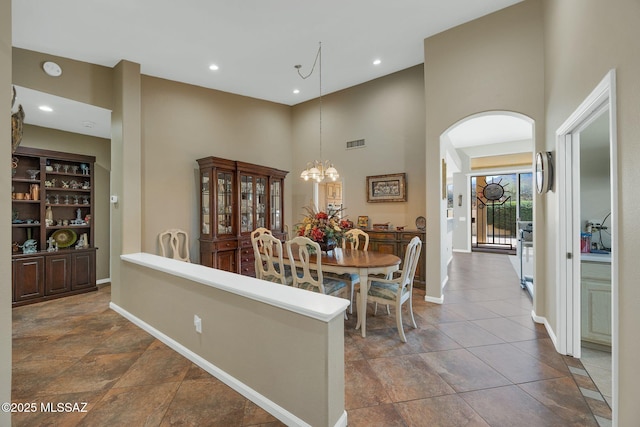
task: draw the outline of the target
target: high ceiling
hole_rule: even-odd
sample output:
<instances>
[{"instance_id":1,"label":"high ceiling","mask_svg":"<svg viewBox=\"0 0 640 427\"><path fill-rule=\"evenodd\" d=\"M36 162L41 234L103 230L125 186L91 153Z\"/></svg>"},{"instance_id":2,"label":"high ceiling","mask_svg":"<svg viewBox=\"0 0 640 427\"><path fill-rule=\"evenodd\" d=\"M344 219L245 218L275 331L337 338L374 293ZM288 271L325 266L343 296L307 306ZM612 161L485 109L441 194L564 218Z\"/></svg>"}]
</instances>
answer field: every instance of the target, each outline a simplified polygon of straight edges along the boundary
<instances>
[{"instance_id":1,"label":"high ceiling","mask_svg":"<svg viewBox=\"0 0 640 427\"><path fill-rule=\"evenodd\" d=\"M323 47L322 56L323 94L347 88L424 62L423 55L423 40L432 35L517 3L522 0L326 0L322 1L264 0L227 1L217 0L186 0L179 2L167 0L55 0L13 0L12 5L13 46L112 67L123 59L139 63L144 74L285 104L292 105L317 97L319 93L317 74L306 80L299 78L294 66L300 64L304 74L310 72L320 41ZM208 69L213 63L220 67L216 72ZM375 58L381 61L379 65L372 65Z\"/></svg>"}]
</instances>

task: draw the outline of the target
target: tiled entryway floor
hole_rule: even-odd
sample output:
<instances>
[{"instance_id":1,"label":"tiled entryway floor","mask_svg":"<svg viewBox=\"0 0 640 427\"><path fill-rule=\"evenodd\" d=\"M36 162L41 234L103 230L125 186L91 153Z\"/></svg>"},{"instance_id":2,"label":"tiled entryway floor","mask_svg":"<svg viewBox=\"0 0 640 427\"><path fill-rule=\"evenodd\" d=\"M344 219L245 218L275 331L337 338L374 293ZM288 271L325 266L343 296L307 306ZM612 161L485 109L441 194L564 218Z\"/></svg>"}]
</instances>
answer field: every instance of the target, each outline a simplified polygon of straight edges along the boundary
<instances>
[{"instance_id":1,"label":"tiled entryway floor","mask_svg":"<svg viewBox=\"0 0 640 427\"><path fill-rule=\"evenodd\" d=\"M578 359L557 355L544 328L530 320L531 302L520 286L506 255L486 254L454 254L443 305L424 302L424 291L414 290L414 310L418 329L411 329L405 321L406 344L400 343L393 314L386 317L383 307L367 321L367 338L354 330L355 314L345 324L345 402L350 426L577 426L607 425L612 413ZM14 309L13 342L13 402L87 402L88 413L55 413L13 414L14 426L139 426L182 425L205 426L270 426L283 424L234 391L109 309L109 286L96 292Z\"/></svg>"}]
</instances>

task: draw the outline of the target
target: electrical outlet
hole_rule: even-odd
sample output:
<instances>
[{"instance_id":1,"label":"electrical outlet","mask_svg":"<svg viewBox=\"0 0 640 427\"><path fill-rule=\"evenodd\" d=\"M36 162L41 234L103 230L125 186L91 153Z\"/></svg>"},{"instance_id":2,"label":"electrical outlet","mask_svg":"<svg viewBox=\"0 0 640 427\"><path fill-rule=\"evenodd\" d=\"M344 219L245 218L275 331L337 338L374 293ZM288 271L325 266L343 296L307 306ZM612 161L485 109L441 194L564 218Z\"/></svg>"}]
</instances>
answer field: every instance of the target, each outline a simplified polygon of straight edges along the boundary
<instances>
[{"instance_id":1,"label":"electrical outlet","mask_svg":"<svg viewBox=\"0 0 640 427\"><path fill-rule=\"evenodd\" d=\"M196 315L194 315L194 323L195 329L197 333L202 333L202 321L200 317Z\"/></svg>"}]
</instances>

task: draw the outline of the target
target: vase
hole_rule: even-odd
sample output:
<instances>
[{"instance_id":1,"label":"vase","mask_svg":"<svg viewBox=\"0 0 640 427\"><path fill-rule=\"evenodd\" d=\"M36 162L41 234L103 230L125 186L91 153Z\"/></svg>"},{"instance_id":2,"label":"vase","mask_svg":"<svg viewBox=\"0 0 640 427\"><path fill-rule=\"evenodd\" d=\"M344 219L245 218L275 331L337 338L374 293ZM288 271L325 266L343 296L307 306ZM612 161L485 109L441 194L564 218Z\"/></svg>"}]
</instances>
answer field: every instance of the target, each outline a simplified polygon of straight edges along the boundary
<instances>
[{"instance_id":1,"label":"vase","mask_svg":"<svg viewBox=\"0 0 640 427\"><path fill-rule=\"evenodd\" d=\"M321 251L326 252L332 251L332 250L336 248L337 244L336 240L332 238L328 238L320 242L318 242L320 246Z\"/></svg>"}]
</instances>

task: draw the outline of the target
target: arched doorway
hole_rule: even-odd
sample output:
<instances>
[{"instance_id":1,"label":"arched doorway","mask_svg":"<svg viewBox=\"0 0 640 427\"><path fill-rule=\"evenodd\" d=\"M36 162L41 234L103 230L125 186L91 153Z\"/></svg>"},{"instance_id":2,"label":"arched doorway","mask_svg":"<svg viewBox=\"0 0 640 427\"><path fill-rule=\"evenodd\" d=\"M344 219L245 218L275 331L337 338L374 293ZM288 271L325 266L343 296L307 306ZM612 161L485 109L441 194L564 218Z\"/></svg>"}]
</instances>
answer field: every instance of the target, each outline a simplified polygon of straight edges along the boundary
<instances>
[{"instance_id":1,"label":"arched doorway","mask_svg":"<svg viewBox=\"0 0 640 427\"><path fill-rule=\"evenodd\" d=\"M533 271L534 257L532 248L533 210L532 170L534 145L534 121L523 114L507 111L489 111L468 116L460 120L443 132L440 138L440 152L442 160L442 181L443 197L440 212L442 251L441 268L446 278L447 266L454 252L470 252L474 250L488 250L511 254L522 284L533 295Z\"/></svg>"}]
</instances>

